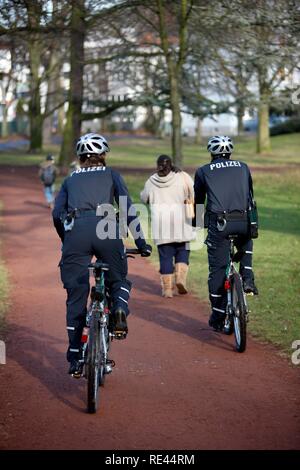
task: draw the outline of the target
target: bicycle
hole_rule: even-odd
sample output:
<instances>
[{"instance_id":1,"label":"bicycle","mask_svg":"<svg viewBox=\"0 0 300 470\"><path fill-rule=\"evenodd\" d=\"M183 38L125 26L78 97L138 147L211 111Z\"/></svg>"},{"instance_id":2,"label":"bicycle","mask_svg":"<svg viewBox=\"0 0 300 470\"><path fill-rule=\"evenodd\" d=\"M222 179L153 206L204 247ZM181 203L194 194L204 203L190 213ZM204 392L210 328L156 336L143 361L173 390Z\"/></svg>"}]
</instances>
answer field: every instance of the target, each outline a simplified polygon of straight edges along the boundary
<instances>
[{"instance_id":1,"label":"bicycle","mask_svg":"<svg viewBox=\"0 0 300 470\"><path fill-rule=\"evenodd\" d=\"M246 299L246 295L244 292L242 279L235 267L234 262L239 262L241 258L242 252L235 252L234 247L234 242L238 235L229 235L230 245L230 249L229 262L227 266L224 287L227 293L227 301L225 322L223 330L225 334L229 335L234 332L235 336L235 340L236 350L241 353L245 351L247 340L247 335L248 309Z\"/></svg>"},{"instance_id":2,"label":"bicycle","mask_svg":"<svg viewBox=\"0 0 300 470\"><path fill-rule=\"evenodd\" d=\"M84 370L83 375L87 380L87 409L88 413L96 413L99 403L99 387L104 385L106 375L110 374L116 363L107 356L110 349L110 344L113 338L121 339L122 333L116 334L111 331L110 324L110 306L108 294L105 285L105 274L109 269L109 265L98 259L95 262L90 264L89 267L90 274L94 275L95 283L91 290L90 303L86 318L86 326L83 330L81 341L82 345L82 356L81 360L84 365ZM135 257L131 255L141 254L138 249L126 249L126 253L127 257Z\"/></svg>"}]
</instances>

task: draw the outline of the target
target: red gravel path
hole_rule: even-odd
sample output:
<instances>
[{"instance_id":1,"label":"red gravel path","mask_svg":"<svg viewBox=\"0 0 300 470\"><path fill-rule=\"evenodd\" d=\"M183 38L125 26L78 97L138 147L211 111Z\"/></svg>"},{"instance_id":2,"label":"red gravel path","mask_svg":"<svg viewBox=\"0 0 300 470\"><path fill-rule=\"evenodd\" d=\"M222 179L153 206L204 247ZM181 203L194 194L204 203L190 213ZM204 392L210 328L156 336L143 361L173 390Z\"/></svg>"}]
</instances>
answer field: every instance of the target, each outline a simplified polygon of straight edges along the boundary
<instances>
[{"instance_id":1,"label":"red gravel path","mask_svg":"<svg viewBox=\"0 0 300 470\"><path fill-rule=\"evenodd\" d=\"M4 203L4 253L10 273L12 305L7 317L9 328L7 343L7 364L0 367L0 448L5 449L264 449L300 449L299 368L290 366L289 362L279 357L271 347L266 347L250 340L246 353L238 354L233 349L233 339L213 332L207 326L207 312L198 300L190 296L182 298L162 299L159 295L159 280L154 268L143 259L130 260L130 277L134 283L129 324L130 331L127 341L112 343L112 357L117 362L113 374L107 378L101 397L101 407L96 415L85 414L85 380L73 380L66 373L65 293L61 286L57 265L60 255L60 244L51 223L49 210L44 206L43 197L37 177L30 169L0 167L0 198Z\"/></svg>"}]
</instances>

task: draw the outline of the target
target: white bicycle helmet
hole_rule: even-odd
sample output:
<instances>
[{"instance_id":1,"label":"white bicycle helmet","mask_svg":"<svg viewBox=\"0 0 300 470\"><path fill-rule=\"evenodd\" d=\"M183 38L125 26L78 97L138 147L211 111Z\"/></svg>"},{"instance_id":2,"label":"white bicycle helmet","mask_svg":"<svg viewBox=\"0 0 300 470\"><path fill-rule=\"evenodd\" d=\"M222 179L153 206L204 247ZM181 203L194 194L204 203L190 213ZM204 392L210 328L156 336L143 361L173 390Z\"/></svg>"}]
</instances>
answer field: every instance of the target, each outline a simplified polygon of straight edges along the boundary
<instances>
[{"instance_id":1,"label":"white bicycle helmet","mask_svg":"<svg viewBox=\"0 0 300 470\"><path fill-rule=\"evenodd\" d=\"M80 137L77 143L76 148L77 156L79 157L83 155L90 154L95 154L100 155L110 151L108 144L105 138L99 134L93 133L89 133Z\"/></svg>"},{"instance_id":2,"label":"white bicycle helmet","mask_svg":"<svg viewBox=\"0 0 300 470\"><path fill-rule=\"evenodd\" d=\"M230 137L226 136L215 136L210 138L208 142L207 149L212 155L225 154L230 154L232 153L234 148L233 143Z\"/></svg>"}]
</instances>

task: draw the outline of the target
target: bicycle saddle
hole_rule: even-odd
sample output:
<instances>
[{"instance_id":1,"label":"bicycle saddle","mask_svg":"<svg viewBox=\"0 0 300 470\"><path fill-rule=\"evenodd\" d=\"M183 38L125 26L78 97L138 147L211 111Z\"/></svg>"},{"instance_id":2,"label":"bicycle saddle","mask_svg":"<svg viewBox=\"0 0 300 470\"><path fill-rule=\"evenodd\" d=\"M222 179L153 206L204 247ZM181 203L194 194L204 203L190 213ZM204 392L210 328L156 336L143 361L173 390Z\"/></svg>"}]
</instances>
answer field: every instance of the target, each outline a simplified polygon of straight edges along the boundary
<instances>
[{"instance_id":1,"label":"bicycle saddle","mask_svg":"<svg viewBox=\"0 0 300 470\"><path fill-rule=\"evenodd\" d=\"M100 260L96 260L96 262L94 263L90 263L88 267L90 268L97 269L105 271L108 271L109 269L109 264L105 263L104 263Z\"/></svg>"},{"instance_id":2,"label":"bicycle saddle","mask_svg":"<svg viewBox=\"0 0 300 470\"><path fill-rule=\"evenodd\" d=\"M230 240L232 240L236 239L240 236L238 234L231 234L226 237Z\"/></svg>"}]
</instances>

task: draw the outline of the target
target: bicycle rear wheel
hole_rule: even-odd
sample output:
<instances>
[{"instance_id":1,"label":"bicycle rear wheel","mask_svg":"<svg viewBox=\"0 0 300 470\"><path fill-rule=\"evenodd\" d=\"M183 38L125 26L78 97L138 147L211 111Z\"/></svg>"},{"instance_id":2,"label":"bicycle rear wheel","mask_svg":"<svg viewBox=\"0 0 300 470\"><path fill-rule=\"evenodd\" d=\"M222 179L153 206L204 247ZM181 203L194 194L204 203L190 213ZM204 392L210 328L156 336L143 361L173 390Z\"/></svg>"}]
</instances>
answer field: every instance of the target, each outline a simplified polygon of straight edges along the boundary
<instances>
[{"instance_id":1,"label":"bicycle rear wheel","mask_svg":"<svg viewBox=\"0 0 300 470\"><path fill-rule=\"evenodd\" d=\"M247 331L247 308L245 303L242 283L239 273L235 272L232 278L232 295L233 317L234 330L235 336L236 350L241 353L245 351L246 347Z\"/></svg>"},{"instance_id":2,"label":"bicycle rear wheel","mask_svg":"<svg viewBox=\"0 0 300 470\"><path fill-rule=\"evenodd\" d=\"M94 413L97 411L99 399L99 375L101 351L100 350L100 325L98 320L92 314L90 329L88 346L87 365L87 409L88 413Z\"/></svg>"},{"instance_id":3,"label":"bicycle rear wheel","mask_svg":"<svg viewBox=\"0 0 300 470\"><path fill-rule=\"evenodd\" d=\"M99 374L98 378L99 382L99 386L104 386L105 380L105 365L106 361L105 354L105 348L103 342L104 340L105 342L105 332L106 334L105 328L101 328L99 337L100 345L100 355L99 370Z\"/></svg>"}]
</instances>

